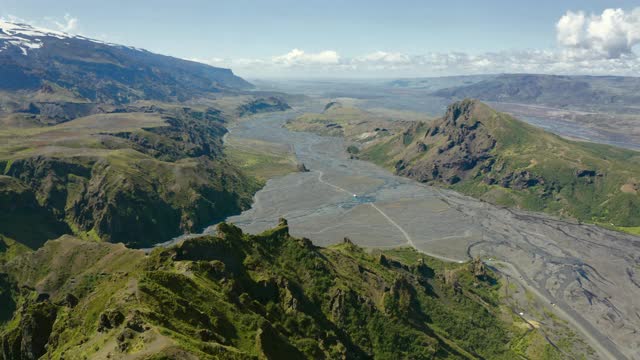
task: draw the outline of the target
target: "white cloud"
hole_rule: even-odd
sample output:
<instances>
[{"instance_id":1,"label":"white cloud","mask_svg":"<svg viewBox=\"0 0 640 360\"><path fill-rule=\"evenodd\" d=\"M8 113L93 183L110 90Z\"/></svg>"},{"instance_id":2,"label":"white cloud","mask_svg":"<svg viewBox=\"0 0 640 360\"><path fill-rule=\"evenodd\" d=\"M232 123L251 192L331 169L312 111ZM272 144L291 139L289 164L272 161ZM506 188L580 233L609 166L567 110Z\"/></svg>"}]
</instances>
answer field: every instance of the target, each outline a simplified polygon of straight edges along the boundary
<instances>
[{"instance_id":1,"label":"white cloud","mask_svg":"<svg viewBox=\"0 0 640 360\"><path fill-rule=\"evenodd\" d=\"M212 58L185 58L185 60L193 61L218 67L227 67L231 62L230 60L221 58L214 57Z\"/></svg>"},{"instance_id":2,"label":"white cloud","mask_svg":"<svg viewBox=\"0 0 640 360\"><path fill-rule=\"evenodd\" d=\"M567 12L556 24L558 42L567 48L578 50L578 54L585 56L589 53L593 56L597 55L613 59L634 55L633 48L640 43L640 7L627 12L621 9L605 9L600 15L594 14L588 16L583 12Z\"/></svg>"},{"instance_id":3,"label":"white cloud","mask_svg":"<svg viewBox=\"0 0 640 360\"><path fill-rule=\"evenodd\" d=\"M606 9L600 14L586 14L582 11L575 12L569 11L560 17L556 25L556 35L559 47L552 49L542 49L520 50L472 54L464 52L437 52L425 51L422 55L380 50L352 56L340 56L336 51L328 50L312 53L299 49L294 49L283 55L257 59L226 59L222 61L203 61L212 65L229 67L243 76L332 77L397 77L453 75L489 73L539 73L605 75L625 75L638 76L640 72L640 57L634 53L634 47L640 43L640 7L629 11L618 9Z\"/></svg>"},{"instance_id":4,"label":"white cloud","mask_svg":"<svg viewBox=\"0 0 640 360\"><path fill-rule=\"evenodd\" d=\"M77 30L78 23L78 19L75 17L73 17L69 14L65 14L63 21L57 20L52 20L53 23L57 28L60 31L68 33L75 33Z\"/></svg>"},{"instance_id":5,"label":"white cloud","mask_svg":"<svg viewBox=\"0 0 640 360\"><path fill-rule=\"evenodd\" d=\"M394 64L407 64L411 63L411 57L403 53L395 52L376 51L359 57L354 58L354 61L364 63Z\"/></svg>"},{"instance_id":6,"label":"white cloud","mask_svg":"<svg viewBox=\"0 0 640 360\"><path fill-rule=\"evenodd\" d=\"M27 23L27 21L23 19L11 14L7 14L0 17L0 21L14 23Z\"/></svg>"},{"instance_id":7,"label":"white cloud","mask_svg":"<svg viewBox=\"0 0 640 360\"><path fill-rule=\"evenodd\" d=\"M575 47L580 47L584 40L585 21L586 21L584 12L578 12L576 13L569 11L556 23L557 39L560 44L564 46Z\"/></svg>"},{"instance_id":8,"label":"white cloud","mask_svg":"<svg viewBox=\"0 0 640 360\"><path fill-rule=\"evenodd\" d=\"M491 73L540 73L606 75L636 75L640 73L640 58L628 55L615 58L604 56L594 56L590 50L571 51L546 49L548 50L532 50L493 52L470 54L463 52L429 52L419 55L411 55L378 51L352 57L313 57L301 50L292 51L284 56L250 59L246 58L236 59L189 59L215 66L230 68L240 75L252 77L269 76L300 77L389 77L434 76Z\"/></svg>"},{"instance_id":9,"label":"white cloud","mask_svg":"<svg viewBox=\"0 0 640 360\"><path fill-rule=\"evenodd\" d=\"M62 18L46 17L35 20L29 20L10 14L0 16L0 21L1 21L19 24L27 24L44 30L48 29L53 32L57 31L77 35L78 33L78 18L74 17L67 13Z\"/></svg>"},{"instance_id":10,"label":"white cloud","mask_svg":"<svg viewBox=\"0 0 640 360\"><path fill-rule=\"evenodd\" d=\"M309 65L335 65L340 63L340 55L335 51L331 50L327 50L316 53L307 53L304 51L296 48L286 54L278 56L274 56L271 61L275 64L279 64L284 66Z\"/></svg>"}]
</instances>

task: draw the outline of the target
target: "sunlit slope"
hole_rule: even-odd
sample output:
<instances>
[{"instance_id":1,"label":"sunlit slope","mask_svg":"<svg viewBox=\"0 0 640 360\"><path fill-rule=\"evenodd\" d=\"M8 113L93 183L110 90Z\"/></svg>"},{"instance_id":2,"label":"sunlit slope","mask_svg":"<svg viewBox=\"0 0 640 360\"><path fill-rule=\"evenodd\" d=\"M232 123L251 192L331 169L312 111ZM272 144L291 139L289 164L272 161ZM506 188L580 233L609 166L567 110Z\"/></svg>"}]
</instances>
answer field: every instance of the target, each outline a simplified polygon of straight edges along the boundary
<instances>
[{"instance_id":1,"label":"sunlit slope","mask_svg":"<svg viewBox=\"0 0 640 360\"><path fill-rule=\"evenodd\" d=\"M174 248L156 250L149 255L119 245L85 242L69 237L47 243L43 248L10 261L2 269L0 296L6 305L0 315L0 352L7 358L24 358L30 354L37 358L192 359L399 359L512 359L522 354L532 359L559 359L561 353L545 341L543 334L501 305L499 278L478 261L464 264L445 264L408 249L369 254L348 241L329 248L314 247L309 240L290 237L284 219L278 227L259 235L246 235L233 225L219 224L217 235L191 239Z\"/></svg>"},{"instance_id":2,"label":"sunlit slope","mask_svg":"<svg viewBox=\"0 0 640 360\"><path fill-rule=\"evenodd\" d=\"M619 227L640 226L640 153L609 146L568 140L529 125L506 114L497 112L486 105L474 100L465 100L450 105L444 117L431 123L416 123L403 133L365 149L361 156L421 182L443 184L463 192L494 203L574 217L586 221L602 223Z\"/></svg>"}]
</instances>

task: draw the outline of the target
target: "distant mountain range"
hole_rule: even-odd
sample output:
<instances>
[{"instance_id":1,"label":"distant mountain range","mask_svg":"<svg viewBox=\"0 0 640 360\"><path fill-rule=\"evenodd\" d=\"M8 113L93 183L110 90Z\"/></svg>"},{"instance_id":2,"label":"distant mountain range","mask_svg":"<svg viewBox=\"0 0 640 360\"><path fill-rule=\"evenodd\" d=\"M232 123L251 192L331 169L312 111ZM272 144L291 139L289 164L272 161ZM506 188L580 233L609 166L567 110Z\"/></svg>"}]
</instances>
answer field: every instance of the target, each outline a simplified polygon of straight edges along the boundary
<instances>
[{"instance_id":1,"label":"distant mountain range","mask_svg":"<svg viewBox=\"0 0 640 360\"><path fill-rule=\"evenodd\" d=\"M113 44L83 37L35 27L25 24L19 24L0 21L0 89L5 91L51 89L59 86L72 92L74 96L93 102L122 104L141 99L166 100L183 100L208 92L215 92L248 89L252 87L250 83L235 75L228 69L218 68L199 63L157 54L141 49Z\"/></svg>"},{"instance_id":2,"label":"distant mountain range","mask_svg":"<svg viewBox=\"0 0 640 360\"><path fill-rule=\"evenodd\" d=\"M494 76L489 76L479 81L479 77L470 77L467 84L456 85L434 91L432 95L455 99L473 98L486 101L544 105L562 108L601 111L608 111L618 113L638 113L640 100L640 78L634 77L602 76L567 76L532 74L505 74Z\"/></svg>"}]
</instances>

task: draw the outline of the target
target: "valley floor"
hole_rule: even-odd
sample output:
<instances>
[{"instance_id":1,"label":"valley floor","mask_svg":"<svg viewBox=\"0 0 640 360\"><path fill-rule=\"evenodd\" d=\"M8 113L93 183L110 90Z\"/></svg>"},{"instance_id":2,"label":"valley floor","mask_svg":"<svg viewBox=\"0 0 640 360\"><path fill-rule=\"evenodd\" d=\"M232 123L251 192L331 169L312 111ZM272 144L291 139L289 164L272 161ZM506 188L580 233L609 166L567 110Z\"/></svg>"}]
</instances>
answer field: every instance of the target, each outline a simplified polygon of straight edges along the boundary
<instances>
[{"instance_id":1,"label":"valley floor","mask_svg":"<svg viewBox=\"0 0 640 360\"><path fill-rule=\"evenodd\" d=\"M254 234L274 226L282 216L288 219L292 235L309 237L317 246L333 244L346 236L357 244L367 247L388 248L408 245L437 258L463 262L479 255L501 272L501 266L511 278L531 291L545 310L523 315L532 321L549 321L548 313L573 325L597 352L600 358L623 359L639 359L640 340L635 335L640 329L640 322L634 314L640 313L640 304L634 300L640 297L640 270L636 265L640 252L640 238L603 229L595 226L574 224L538 214L498 207L449 191L423 185L408 179L398 177L370 163L348 159L342 139L289 131L282 126L286 120L299 115L297 110L285 113L265 114L240 123L233 129L231 136L239 139L271 142L294 147L297 158L311 171L291 174L269 180L264 188L255 195L253 208L227 220Z\"/></svg>"}]
</instances>

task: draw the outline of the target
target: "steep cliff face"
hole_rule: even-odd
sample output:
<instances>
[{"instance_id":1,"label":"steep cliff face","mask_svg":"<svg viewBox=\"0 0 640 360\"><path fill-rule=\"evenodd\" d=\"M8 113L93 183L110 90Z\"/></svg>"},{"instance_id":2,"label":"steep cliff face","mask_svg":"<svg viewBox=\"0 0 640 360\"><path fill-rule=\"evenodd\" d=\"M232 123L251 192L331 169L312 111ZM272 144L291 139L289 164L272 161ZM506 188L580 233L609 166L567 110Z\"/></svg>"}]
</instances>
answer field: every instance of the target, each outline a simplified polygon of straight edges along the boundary
<instances>
[{"instance_id":1,"label":"steep cliff face","mask_svg":"<svg viewBox=\"0 0 640 360\"><path fill-rule=\"evenodd\" d=\"M516 340L537 333L518 318L505 317L498 301L499 286L493 273L474 264L444 264L409 249L402 249L369 254L346 239L343 243L329 248L314 247L309 240L290 237L286 220L282 220L278 227L259 235L247 235L234 225L220 224L216 235L190 239L175 247L156 250L149 255L114 244L87 242L69 237L49 242L38 251L18 257L0 268L21 291L12 295L17 305L11 321L0 319L0 355L7 359L64 358L163 359L360 359L383 358L438 359L516 358ZM552 345L546 345L546 354L556 354ZM545 358L542 351L532 358Z\"/></svg>"},{"instance_id":2,"label":"steep cliff face","mask_svg":"<svg viewBox=\"0 0 640 360\"><path fill-rule=\"evenodd\" d=\"M403 133L403 142L410 146L414 147L413 152L409 152L394 165L398 174L411 177L423 182L437 181L449 184L454 184L471 176L476 167L493 157L493 151L496 145L496 140L487 127L474 113L477 104L467 101L449 107L444 117L435 121L427 127L423 124L416 124ZM413 162L412 166L406 165Z\"/></svg>"},{"instance_id":3,"label":"steep cliff face","mask_svg":"<svg viewBox=\"0 0 640 360\"><path fill-rule=\"evenodd\" d=\"M51 208L43 205L37 201L36 194L26 183L12 177L0 175L0 217L0 233L12 239L20 239L20 242L30 248L35 249L43 245L46 240L57 237L70 231L68 227ZM0 248L0 253L6 251L7 245L2 241L4 249Z\"/></svg>"},{"instance_id":4,"label":"steep cliff face","mask_svg":"<svg viewBox=\"0 0 640 360\"><path fill-rule=\"evenodd\" d=\"M443 117L430 123L415 123L401 134L366 148L359 156L394 170L398 174L426 183L446 185L491 202L575 217L579 219L625 227L640 226L640 198L633 188L640 176L640 153L607 146L566 140L520 121L506 114L500 113L475 100L464 100L450 105Z\"/></svg>"},{"instance_id":5,"label":"steep cliff face","mask_svg":"<svg viewBox=\"0 0 640 360\"><path fill-rule=\"evenodd\" d=\"M46 300L45 301L26 304L18 311L21 313L19 324L13 331L9 332L2 337L2 343L0 347L0 355L4 359L37 360L41 358L46 352L56 318L58 310L57 306Z\"/></svg>"}]
</instances>

